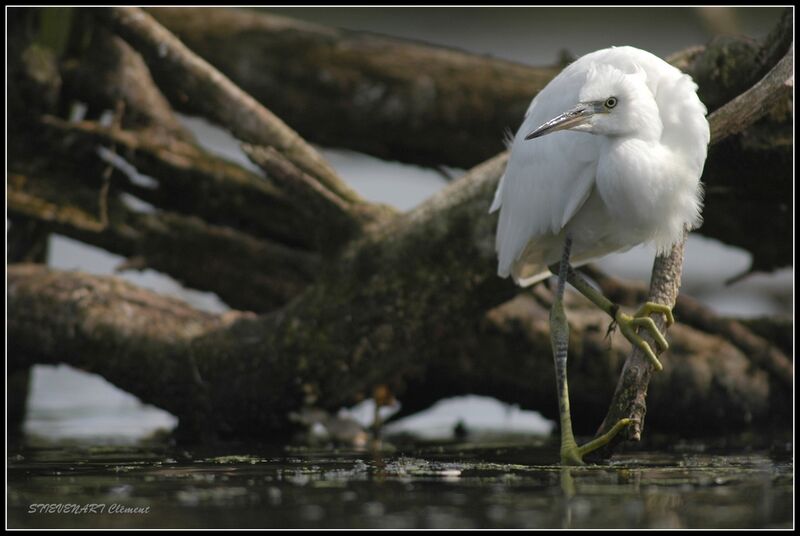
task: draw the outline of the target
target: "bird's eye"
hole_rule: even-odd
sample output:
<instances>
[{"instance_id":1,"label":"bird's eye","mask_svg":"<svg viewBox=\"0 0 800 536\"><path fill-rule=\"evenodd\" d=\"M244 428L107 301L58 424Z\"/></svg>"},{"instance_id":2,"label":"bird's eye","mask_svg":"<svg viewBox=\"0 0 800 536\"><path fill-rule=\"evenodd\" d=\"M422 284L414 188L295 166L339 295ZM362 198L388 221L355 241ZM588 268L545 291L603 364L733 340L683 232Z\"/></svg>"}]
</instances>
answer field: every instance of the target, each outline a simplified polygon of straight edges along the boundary
<instances>
[{"instance_id":1,"label":"bird's eye","mask_svg":"<svg viewBox=\"0 0 800 536\"><path fill-rule=\"evenodd\" d=\"M614 108L617 104L618 100L614 97L611 97L606 100L604 104L606 108L610 109Z\"/></svg>"}]
</instances>

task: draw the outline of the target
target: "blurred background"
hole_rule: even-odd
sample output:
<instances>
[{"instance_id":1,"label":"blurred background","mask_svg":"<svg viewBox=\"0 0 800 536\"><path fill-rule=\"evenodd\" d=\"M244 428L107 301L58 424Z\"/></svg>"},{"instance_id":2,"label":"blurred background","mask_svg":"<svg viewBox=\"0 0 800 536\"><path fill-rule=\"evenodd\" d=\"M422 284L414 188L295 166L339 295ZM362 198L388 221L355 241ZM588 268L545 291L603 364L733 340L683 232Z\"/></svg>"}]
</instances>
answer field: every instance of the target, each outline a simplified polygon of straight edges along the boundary
<instances>
[{"instance_id":1,"label":"blurred background","mask_svg":"<svg viewBox=\"0 0 800 536\"><path fill-rule=\"evenodd\" d=\"M291 8L261 8L269 12L332 26L417 40L532 65L551 65L565 57L574 57L612 45L634 45L664 57L693 45L703 44L722 34L744 34L760 40L781 16L779 8ZM177 423L174 417L116 389L102 378L65 367L38 366L34 368L24 430L29 436L50 441L134 442L160 429L171 429ZM739 317L767 315L793 315L793 269L749 276L729 285L724 282L746 272L751 262L749 253L693 234L687 246L683 290L722 314ZM383 202L407 211L448 183L440 171L381 160L355 152L322 147L321 152L344 178L367 199ZM443 401L426 412L393 423L388 431L409 431L427 437L449 437L459 422L471 430L507 430L530 433L548 433L554 425L533 411L523 411L488 398L472 396ZM215 295L186 289L169 277L150 270L114 272L125 259L54 234L50 238L49 263L53 267L102 274L116 274L140 286L182 298L198 308L218 312L228 309ZM255 170L231 136L203 120L185 116L181 119L207 149ZM654 251L639 247L627 253L606 258L598 265L607 272L617 277L649 281ZM342 411L367 424L372 418L371 401ZM449 170L456 177L464 170Z\"/></svg>"}]
</instances>

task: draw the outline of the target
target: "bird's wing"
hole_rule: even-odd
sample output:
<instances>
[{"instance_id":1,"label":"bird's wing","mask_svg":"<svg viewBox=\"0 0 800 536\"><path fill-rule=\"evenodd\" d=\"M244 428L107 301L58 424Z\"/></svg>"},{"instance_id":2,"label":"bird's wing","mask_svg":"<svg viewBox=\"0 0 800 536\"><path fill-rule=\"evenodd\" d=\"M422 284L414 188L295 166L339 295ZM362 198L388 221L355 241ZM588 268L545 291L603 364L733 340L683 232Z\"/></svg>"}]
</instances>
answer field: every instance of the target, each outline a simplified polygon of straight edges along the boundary
<instances>
[{"instance_id":1,"label":"bird's wing","mask_svg":"<svg viewBox=\"0 0 800 536\"><path fill-rule=\"evenodd\" d=\"M506 277L530 240L543 234L558 234L588 198L594 182L599 149L597 137L584 133L561 131L531 140L524 140L525 136L544 123L578 103L578 91L585 77L585 72L567 69L549 84L533 101L511 147L511 155L505 173L501 179L491 210L501 209L496 238L496 246L499 261L497 274Z\"/></svg>"}]
</instances>

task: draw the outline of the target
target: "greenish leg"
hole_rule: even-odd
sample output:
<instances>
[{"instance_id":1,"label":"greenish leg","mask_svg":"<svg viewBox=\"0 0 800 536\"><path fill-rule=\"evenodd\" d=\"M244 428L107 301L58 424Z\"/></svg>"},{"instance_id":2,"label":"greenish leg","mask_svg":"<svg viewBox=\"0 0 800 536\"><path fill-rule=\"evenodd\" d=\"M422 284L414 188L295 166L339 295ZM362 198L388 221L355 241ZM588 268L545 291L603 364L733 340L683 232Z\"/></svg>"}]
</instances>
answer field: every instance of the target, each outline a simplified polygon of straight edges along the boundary
<instances>
[{"instance_id":1,"label":"greenish leg","mask_svg":"<svg viewBox=\"0 0 800 536\"><path fill-rule=\"evenodd\" d=\"M568 351L569 327L563 305L563 297L568 263L571 245L571 240L568 236L565 241L563 256L558 271L557 289L550 313L550 323L551 345L553 352L555 366L561 433L561 439L560 456L562 465L582 465L583 461L573 434L570 411L567 372L566 368Z\"/></svg>"},{"instance_id":2,"label":"greenish leg","mask_svg":"<svg viewBox=\"0 0 800 536\"><path fill-rule=\"evenodd\" d=\"M601 309L611 316L618 325L622 334L635 346L641 349L646 354L657 371L662 371L663 367L652 348L638 333L638 328L643 328L649 332L662 352L667 350L669 346L663 335L650 317L651 313L660 313L665 315L667 328L673 324L674 320L671 309L666 305L651 302L647 302L641 306L633 316L627 314L621 311L619 306L609 300L594 288L575 270L568 267L567 279L572 286Z\"/></svg>"},{"instance_id":3,"label":"greenish leg","mask_svg":"<svg viewBox=\"0 0 800 536\"><path fill-rule=\"evenodd\" d=\"M561 263L558 269L558 280L556 293L550 314L551 340L555 364L561 431L561 441L560 456L562 465L584 465L583 456L607 444L615 435L632 422L630 419L623 419L616 423L610 431L579 448L573 434L570 411L567 372L567 364L569 328L563 304L563 294L569 268L569 258L571 246L571 237L566 237Z\"/></svg>"},{"instance_id":4,"label":"greenish leg","mask_svg":"<svg viewBox=\"0 0 800 536\"><path fill-rule=\"evenodd\" d=\"M578 449L581 456L583 456L608 444L622 429L634 422L632 419L624 418L618 421L609 431L602 435L585 444Z\"/></svg>"}]
</instances>

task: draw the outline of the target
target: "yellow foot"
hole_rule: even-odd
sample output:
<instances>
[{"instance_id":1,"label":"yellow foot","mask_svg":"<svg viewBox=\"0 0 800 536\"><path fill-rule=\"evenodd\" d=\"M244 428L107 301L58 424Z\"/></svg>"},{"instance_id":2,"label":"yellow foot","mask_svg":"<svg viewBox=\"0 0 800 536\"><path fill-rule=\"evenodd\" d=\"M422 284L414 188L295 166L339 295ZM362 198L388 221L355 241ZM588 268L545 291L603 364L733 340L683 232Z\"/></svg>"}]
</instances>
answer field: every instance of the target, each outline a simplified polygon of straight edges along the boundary
<instances>
[{"instance_id":1,"label":"yellow foot","mask_svg":"<svg viewBox=\"0 0 800 536\"><path fill-rule=\"evenodd\" d=\"M649 315L653 313L660 313L665 315L667 328L675 322L671 310L668 306L651 302L645 302L632 317L618 310L615 316L615 320L624 336L635 346L640 348L648 357L657 371L662 371L663 367L652 348L637 332L638 328L644 328L649 332L662 352L668 350L670 346Z\"/></svg>"},{"instance_id":2,"label":"yellow foot","mask_svg":"<svg viewBox=\"0 0 800 536\"><path fill-rule=\"evenodd\" d=\"M583 457L588 454L608 444L621 430L634 422L632 419L625 418L618 421L608 432L584 445L579 447L572 441L571 445L562 443L560 455L561 455L561 464L575 466L580 465L584 465Z\"/></svg>"}]
</instances>

